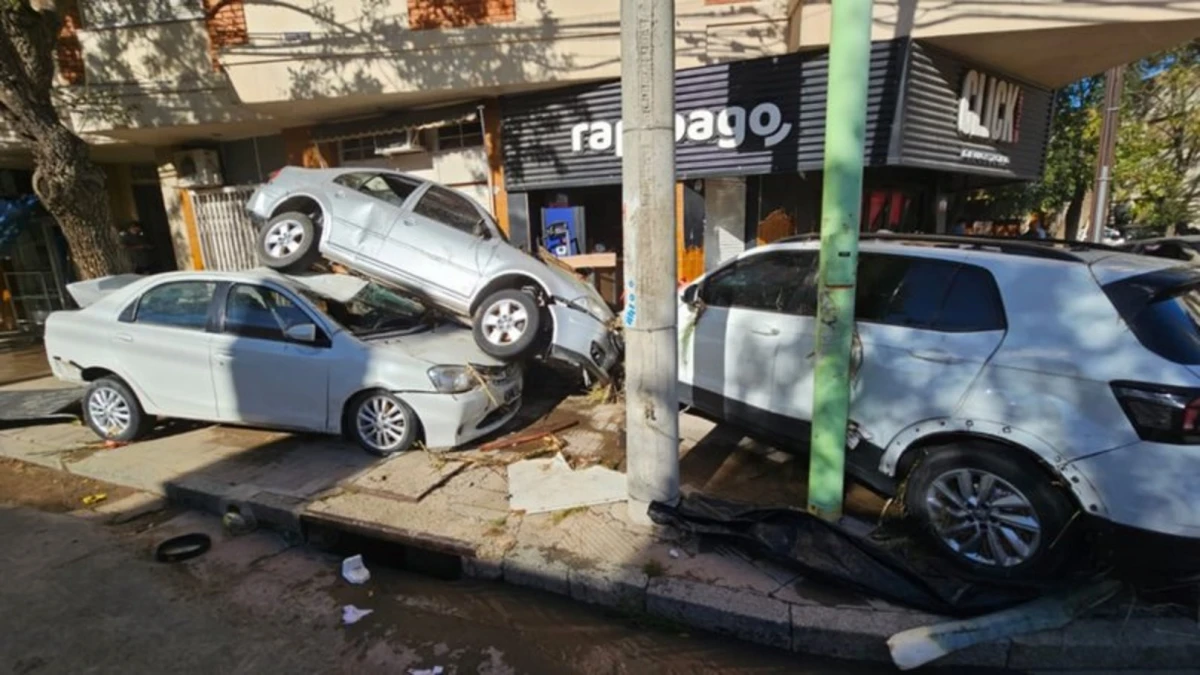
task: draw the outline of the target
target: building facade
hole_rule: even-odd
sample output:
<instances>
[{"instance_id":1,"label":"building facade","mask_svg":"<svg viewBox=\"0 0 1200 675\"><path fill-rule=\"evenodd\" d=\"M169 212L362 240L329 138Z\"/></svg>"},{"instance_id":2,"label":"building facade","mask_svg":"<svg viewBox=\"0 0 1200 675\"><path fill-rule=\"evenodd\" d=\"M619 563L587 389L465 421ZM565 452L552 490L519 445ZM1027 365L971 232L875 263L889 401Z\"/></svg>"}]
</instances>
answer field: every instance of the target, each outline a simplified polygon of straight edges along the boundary
<instances>
[{"instance_id":1,"label":"building facade","mask_svg":"<svg viewBox=\"0 0 1200 675\"><path fill-rule=\"evenodd\" d=\"M620 0L289 0L167 0L137 4L121 0L57 0L64 22L59 38L56 98L60 112L105 168L117 224L138 224L155 266L234 267L247 264L249 232L239 203L281 165L396 167L451 185L486 205L527 246L543 240L545 214L570 216L583 207L584 253L600 245L619 253L613 222L619 217L616 93L620 69ZM879 0L874 5L871 145L868 149L867 229L939 227L961 189L989 181L1028 179L1040 171L1047 93L1077 78L1170 46L1200 33L1200 1L1077 3L1031 0L973 4ZM785 232L810 230L818 217L812 197L819 181L824 52L829 40L829 3L810 0L676 0L676 56L684 124L679 150L681 259L692 274L728 253ZM27 145L13 133L0 128L0 186L15 186L5 198L21 199L32 161ZM982 107L968 109L969 128L946 116L972 76L971 93ZM15 259L24 246L0 251L0 271L38 267ZM537 124L557 125L555 134L535 139ZM541 104L556 121L536 121ZM990 143L995 124L1005 140ZM69 258L57 277L69 278ZM562 168L545 163L554 154Z\"/></svg>"}]
</instances>

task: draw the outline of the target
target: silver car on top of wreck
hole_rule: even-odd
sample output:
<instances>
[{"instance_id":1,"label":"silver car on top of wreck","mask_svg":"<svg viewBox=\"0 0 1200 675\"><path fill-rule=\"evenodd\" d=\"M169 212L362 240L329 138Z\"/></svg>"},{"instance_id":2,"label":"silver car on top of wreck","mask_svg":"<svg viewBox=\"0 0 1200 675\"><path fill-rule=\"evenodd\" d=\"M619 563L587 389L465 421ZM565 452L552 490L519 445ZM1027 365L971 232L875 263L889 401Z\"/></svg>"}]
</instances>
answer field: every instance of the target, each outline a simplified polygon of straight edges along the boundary
<instances>
[{"instance_id":1,"label":"silver car on top of wreck","mask_svg":"<svg viewBox=\"0 0 1200 675\"><path fill-rule=\"evenodd\" d=\"M543 353L579 367L593 377L604 380L620 358L621 343L611 330L614 314L593 287L571 273L548 264L510 244L490 214L468 198L448 188L400 172L372 168L308 169L286 166L253 193L246 207L260 223L256 251L264 265L286 273L304 273L321 256L376 280L419 294L425 301L472 326L476 343L488 355L510 362Z\"/></svg>"}]
</instances>

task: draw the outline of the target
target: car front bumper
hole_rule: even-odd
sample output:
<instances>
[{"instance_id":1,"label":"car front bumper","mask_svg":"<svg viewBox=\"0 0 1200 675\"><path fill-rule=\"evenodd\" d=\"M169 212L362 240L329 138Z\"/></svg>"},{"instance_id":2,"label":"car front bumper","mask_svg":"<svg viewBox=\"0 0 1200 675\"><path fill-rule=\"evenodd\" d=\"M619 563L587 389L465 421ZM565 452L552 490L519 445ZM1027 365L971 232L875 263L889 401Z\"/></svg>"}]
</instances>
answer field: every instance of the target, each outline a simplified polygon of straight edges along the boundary
<instances>
[{"instance_id":1,"label":"car front bumper","mask_svg":"<svg viewBox=\"0 0 1200 675\"><path fill-rule=\"evenodd\" d=\"M587 313L561 305L553 304L549 307L552 316L554 329L550 347L550 358L567 362L584 369L602 381L609 380L612 370L620 360L623 347L621 341L605 323Z\"/></svg>"},{"instance_id":2,"label":"car front bumper","mask_svg":"<svg viewBox=\"0 0 1200 675\"><path fill-rule=\"evenodd\" d=\"M454 448L495 431L509 421L520 410L523 387L522 377L517 377L508 381L490 383L487 388L479 387L466 392L455 394L403 392L396 394L413 408L421 422L424 432L426 446L432 448Z\"/></svg>"}]
</instances>

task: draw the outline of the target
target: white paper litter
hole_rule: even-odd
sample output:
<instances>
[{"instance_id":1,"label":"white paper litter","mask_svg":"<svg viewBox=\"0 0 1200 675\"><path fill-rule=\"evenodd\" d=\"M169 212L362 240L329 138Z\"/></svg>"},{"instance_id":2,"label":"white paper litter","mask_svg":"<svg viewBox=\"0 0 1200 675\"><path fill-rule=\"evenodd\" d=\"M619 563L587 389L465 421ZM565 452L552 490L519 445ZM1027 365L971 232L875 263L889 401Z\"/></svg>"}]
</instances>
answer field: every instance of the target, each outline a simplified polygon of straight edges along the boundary
<instances>
[{"instance_id":1,"label":"white paper litter","mask_svg":"<svg viewBox=\"0 0 1200 675\"><path fill-rule=\"evenodd\" d=\"M627 482L625 474L598 466L593 466L577 471L573 470L560 452L554 458L525 460L508 465L509 502L511 510L534 514L627 500Z\"/></svg>"},{"instance_id":2,"label":"white paper litter","mask_svg":"<svg viewBox=\"0 0 1200 675\"><path fill-rule=\"evenodd\" d=\"M343 621L344 625L350 625L354 624L374 611L370 609L360 609L353 605L345 605L343 608Z\"/></svg>"},{"instance_id":3,"label":"white paper litter","mask_svg":"<svg viewBox=\"0 0 1200 675\"><path fill-rule=\"evenodd\" d=\"M345 580L352 584L360 585L370 580L370 572L365 566L361 555L356 555L344 559L342 563L342 575Z\"/></svg>"},{"instance_id":4,"label":"white paper litter","mask_svg":"<svg viewBox=\"0 0 1200 675\"><path fill-rule=\"evenodd\" d=\"M427 669L409 669L409 675L441 675L444 671L443 666L434 666L433 668Z\"/></svg>"}]
</instances>

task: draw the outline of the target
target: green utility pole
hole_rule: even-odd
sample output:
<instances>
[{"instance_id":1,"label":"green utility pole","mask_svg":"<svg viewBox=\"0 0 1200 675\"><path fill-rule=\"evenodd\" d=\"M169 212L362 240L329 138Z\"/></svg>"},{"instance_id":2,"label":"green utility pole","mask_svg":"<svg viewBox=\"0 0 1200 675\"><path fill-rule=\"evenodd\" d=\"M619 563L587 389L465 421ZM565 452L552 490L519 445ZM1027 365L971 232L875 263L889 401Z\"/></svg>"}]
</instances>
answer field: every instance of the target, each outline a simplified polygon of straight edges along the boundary
<instances>
[{"instance_id":1,"label":"green utility pole","mask_svg":"<svg viewBox=\"0 0 1200 675\"><path fill-rule=\"evenodd\" d=\"M825 144L815 370L808 501L808 510L830 521L842 516L845 454L850 390L850 361L854 329L854 313L870 51L872 0L840 0L833 2Z\"/></svg>"}]
</instances>

